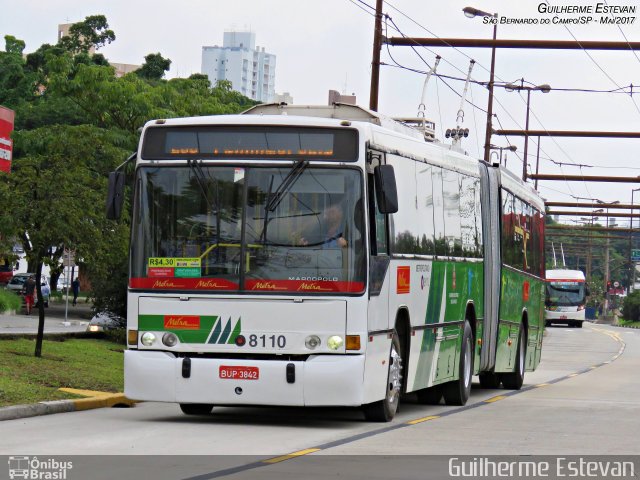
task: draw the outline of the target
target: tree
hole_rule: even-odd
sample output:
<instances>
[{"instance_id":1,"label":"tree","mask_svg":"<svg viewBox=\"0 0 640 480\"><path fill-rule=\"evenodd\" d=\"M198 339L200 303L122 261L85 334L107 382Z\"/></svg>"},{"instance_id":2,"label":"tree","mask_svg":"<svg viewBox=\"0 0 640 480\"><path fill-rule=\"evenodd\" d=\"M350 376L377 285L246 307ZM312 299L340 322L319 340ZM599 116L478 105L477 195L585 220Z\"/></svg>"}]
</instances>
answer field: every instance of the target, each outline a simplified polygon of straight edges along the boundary
<instances>
[{"instance_id":1,"label":"tree","mask_svg":"<svg viewBox=\"0 0 640 480\"><path fill-rule=\"evenodd\" d=\"M69 36L54 45L43 45L23 59L24 42L8 35L6 39L6 52L0 52L0 99L16 111L15 145L12 175L0 175L0 239L20 239L26 251L29 264L36 270L38 283L43 264L49 264L54 276L64 247L75 248L93 287L94 308L125 316L128 271L129 219L127 206L119 222L106 221L104 213L107 174L137 148L138 130L149 119L229 113L237 113L256 103L231 89L231 84L220 83L212 89L206 76L196 74L187 79L160 80L171 63L159 54L147 55L145 74L132 73L119 78L103 56L89 53L90 45L101 46L115 39L103 16L95 15L72 27ZM40 308L36 355L41 355L44 311Z\"/></svg>"},{"instance_id":2,"label":"tree","mask_svg":"<svg viewBox=\"0 0 640 480\"><path fill-rule=\"evenodd\" d=\"M92 16L87 16L84 21L72 24L69 29L69 33L60 39L58 45L72 53L77 53L88 52L92 47L99 48L114 41L116 37L113 31L109 29L106 17L103 15L94 15Z\"/></svg>"},{"instance_id":3,"label":"tree","mask_svg":"<svg viewBox=\"0 0 640 480\"><path fill-rule=\"evenodd\" d=\"M145 58L145 63L137 70L134 72L140 77L149 80L161 80L165 74L170 69L171 61L172 60L164 58L160 53L148 54Z\"/></svg>"},{"instance_id":4,"label":"tree","mask_svg":"<svg viewBox=\"0 0 640 480\"><path fill-rule=\"evenodd\" d=\"M25 71L25 61L23 60L22 53L25 45L24 41L19 40L12 36L6 34L5 38L5 52L0 52L0 104L10 108L14 108L22 103L32 97L35 89L35 76Z\"/></svg>"},{"instance_id":5,"label":"tree","mask_svg":"<svg viewBox=\"0 0 640 480\"><path fill-rule=\"evenodd\" d=\"M106 189L106 174L127 152L113 146L111 133L92 126L50 126L34 130L17 132L15 136L16 156L11 175L6 176L0 184L0 198L6 210L12 213L10 227L21 236L28 260L35 265L38 294L41 298L40 280L43 264L52 262L52 245L74 246L80 257L94 258L94 253L104 241L107 222L104 216L104 193ZM35 355L41 355L44 320L44 305L39 302L39 324Z\"/></svg>"}]
</instances>

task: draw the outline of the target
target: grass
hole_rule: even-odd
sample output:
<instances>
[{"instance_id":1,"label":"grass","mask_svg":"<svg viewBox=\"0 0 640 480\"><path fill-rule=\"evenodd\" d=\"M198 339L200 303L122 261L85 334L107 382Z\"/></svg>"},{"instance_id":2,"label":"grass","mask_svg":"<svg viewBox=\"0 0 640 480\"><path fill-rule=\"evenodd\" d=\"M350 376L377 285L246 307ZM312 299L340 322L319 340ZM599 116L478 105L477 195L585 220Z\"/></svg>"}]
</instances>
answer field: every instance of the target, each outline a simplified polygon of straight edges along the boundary
<instances>
[{"instance_id":1,"label":"grass","mask_svg":"<svg viewBox=\"0 0 640 480\"><path fill-rule=\"evenodd\" d=\"M619 318L619 320L618 321L620 326L622 326L629 327L629 326L633 327L640 328L640 321L633 321L622 319L624 318Z\"/></svg>"},{"instance_id":2,"label":"grass","mask_svg":"<svg viewBox=\"0 0 640 480\"><path fill-rule=\"evenodd\" d=\"M12 292L4 289L0 289L0 313L12 311L17 311L21 308L22 304L22 300L19 296Z\"/></svg>"},{"instance_id":3,"label":"grass","mask_svg":"<svg viewBox=\"0 0 640 480\"><path fill-rule=\"evenodd\" d=\"M16 339L14 340L0 340L0 406L32 403L40 401L79 398L75 395L59 392L58 388L64 387L111 392L123 392L123 349L122 345L99 339L70 339L63 341L44 341L42 358L34 358L35 339Z\"/></svg>"}]
</instances>

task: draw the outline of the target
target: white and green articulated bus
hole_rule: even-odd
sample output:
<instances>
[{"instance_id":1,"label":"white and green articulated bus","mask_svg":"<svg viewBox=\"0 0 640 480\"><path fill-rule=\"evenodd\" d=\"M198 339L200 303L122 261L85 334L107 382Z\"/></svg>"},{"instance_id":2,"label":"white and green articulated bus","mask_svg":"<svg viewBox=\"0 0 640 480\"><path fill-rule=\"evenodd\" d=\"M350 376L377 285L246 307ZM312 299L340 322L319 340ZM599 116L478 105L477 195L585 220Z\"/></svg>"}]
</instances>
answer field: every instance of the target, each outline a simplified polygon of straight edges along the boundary
<instances>
[{"instance_id":1,"label":"white and green articulated bus","mask_svg":"<svg viewBox=\"0 0 640 480\"><path fill-rule=\"evenodd\" d=\"M535 369L540 359L544 321L544 204L535 191L506 170L471 158L452 146L426 140L422 132L358 107L339 104L325 107L260 105L240 115L154 120L144 126L136 160L133 200L128 307L128 348L125 353L125 394L131 399L178 403L185 414L207 414L217 405L362 406L369 420L388 421L394 418L402 393L416 392L421 403L466 404L474 375L478 374L482 387L520 389L525 372ZM117 217L122 207L124 173L111 173L108 217Z\"/></svg>"}]
</instances>

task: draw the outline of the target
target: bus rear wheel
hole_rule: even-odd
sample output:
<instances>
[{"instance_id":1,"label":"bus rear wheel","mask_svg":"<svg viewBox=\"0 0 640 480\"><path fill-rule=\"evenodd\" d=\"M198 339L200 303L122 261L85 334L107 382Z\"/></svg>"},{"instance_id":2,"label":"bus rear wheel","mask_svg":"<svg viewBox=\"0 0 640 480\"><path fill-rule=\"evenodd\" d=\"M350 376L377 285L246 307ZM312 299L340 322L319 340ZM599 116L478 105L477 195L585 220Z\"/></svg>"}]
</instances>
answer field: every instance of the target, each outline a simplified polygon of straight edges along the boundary
<instances>
[{"instance_id":1,"label":"bus rear wheel","mask_svg":"<svg viewBox=\"0 0 640 480\"><path fill-rule=\"evenodd\" d=\"M384 399L379 401L364 405L363 409L366 420L378 422L387 422L391 421L397 412L402 386L402 375L403 369L400 343L397 334L394 332L392 340L388 364L388 374Z\"/></svg>"},{"instance_id":2,"label":"bus rear wheel","mask_svg":"<svg viewBox=\"0 0 640 480\"><path fill-rule=\"evenodd\" d=\"M459 365L459 379L452 382L445 383L443 386L443 394L446 405L465 405L470 395L473 371L473 365L474 355L472 337L472 331L469 322L465 321Z\"/></svg>"},{"instance_id":3,"label":"bus rear wheel","mask_svg":"<svg viewBox=\"0 0 640 480\"><path fill-rule=\"evenodd\" d=\"M516 361L514 372L507 373L503 373L501 377L503 385L506 389L520 390L523 384L525 371L526 348L527 338L527 333L524 325L522 325L520 331L517 350Z\"/></svg>"},{"instance_id":4,"label":"bus rear wheel","mask_svg":"<svg viewBox=\"0 0 640 480\"><path fill-rule=\"evenodd\" d=\"M206 415L210 414L213 408L213 404L185 404L180 404L180 408L184 414L189 415Z\"/></svg>"}]
</instances>

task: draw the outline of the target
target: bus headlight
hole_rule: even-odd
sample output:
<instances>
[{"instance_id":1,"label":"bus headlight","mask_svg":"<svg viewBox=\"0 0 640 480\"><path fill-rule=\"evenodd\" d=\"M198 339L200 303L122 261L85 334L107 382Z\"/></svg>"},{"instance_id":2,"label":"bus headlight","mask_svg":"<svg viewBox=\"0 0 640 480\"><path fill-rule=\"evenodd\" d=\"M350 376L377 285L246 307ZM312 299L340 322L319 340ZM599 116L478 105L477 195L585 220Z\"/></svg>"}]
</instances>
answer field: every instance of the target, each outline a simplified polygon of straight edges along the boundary
<instances>
[{"instance_id":1,"label":"bus headlight","mask_svg":"<svg viewBox=\"0 0 640 480\"><path fill-rule=\"evenodd\" d=\"M168 332L163 335L162 339L162 343L167 346L171 347L175 346L178 342L178 338L175 334L171 332Z\"/></svg>"},{"instance_id":2,"label":"bus headlight","mask_svg":"<svg viewBox=\"0 0 640 480\"><path fill-rule=\"evenodd\" d=\"M335 335L328 338L327 343L328 348L332 350L338 350L344 343L344 341L342 337L337 335Z\"/></svg>"},{"instance_id":3,"label":"bus headlight","mask_svg":"<svg viewBox=\"0 0 640 480\"><path fill-rule=\"evenodd\" d=\"M149 332L145 332L142 336L141 339L141 343L145 346L150 347L148 346L152 346L156 339L156 337L153 333Z\"/></svg>"},{"instance_id":4,"label":"bus headlight","mask_svg":"<svg viewBox=\"0 0 640 480\"><path fill-rule=\"evenodd\" d=\"M311 335L305 338L305 345L307 348L312 350L318 347L321 343L321 339L316 335Z\"/></svg>"}]
</instances>

